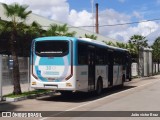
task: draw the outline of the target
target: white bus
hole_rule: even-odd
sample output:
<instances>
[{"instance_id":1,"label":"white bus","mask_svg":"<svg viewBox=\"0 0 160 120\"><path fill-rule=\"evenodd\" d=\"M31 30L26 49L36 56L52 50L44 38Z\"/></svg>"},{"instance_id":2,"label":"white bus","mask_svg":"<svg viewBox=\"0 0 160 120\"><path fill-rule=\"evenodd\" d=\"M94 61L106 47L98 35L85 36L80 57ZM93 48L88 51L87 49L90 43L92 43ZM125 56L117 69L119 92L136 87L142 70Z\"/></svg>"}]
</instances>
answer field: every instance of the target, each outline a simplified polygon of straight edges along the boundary
<instances>
[{"instance_id":1,"label":"white bus","mask_svg":"<svg viewBox=\"0 0 160 120\"><path fill-rule=\"evenodd\" d=\"M98 94L102 93L102 89L119 85L123 86L123 84L127 79L131 80L131 68L130 57L129 52L125 49L109 46L102 42L86 38L64 37L40 37L42 38L37 38L32 42L31 55L31 87L37 89L50 89L64 93L68 91L69 92L87 92L94 91Z\"/></svg>"}]
</instances>

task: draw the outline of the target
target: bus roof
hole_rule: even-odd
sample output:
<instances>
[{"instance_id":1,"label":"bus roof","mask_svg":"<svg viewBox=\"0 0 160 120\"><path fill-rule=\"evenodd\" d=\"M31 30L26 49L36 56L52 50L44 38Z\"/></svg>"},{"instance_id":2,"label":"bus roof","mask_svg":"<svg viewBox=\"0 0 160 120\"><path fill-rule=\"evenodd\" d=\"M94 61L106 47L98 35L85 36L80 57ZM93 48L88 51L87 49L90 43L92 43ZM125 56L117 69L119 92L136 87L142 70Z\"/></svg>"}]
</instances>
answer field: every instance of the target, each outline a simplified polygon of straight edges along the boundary
<instances>
[{"instance_id":1,"label":"bus roof","mask_svg":"<svg viewBox=\"0 0 160 120\"><path fill-rule=\"evenodd\" d=\"M98 40L94 40L89 38L79 38L73 37L59 36L51 36L47 37L40 37L35 39L35 41L39 41L50 40L71 40L75 41L78 40L89 43L93 43L101 46L107 47L113 50L124 51L128 52L128 50L126 49L121 48L108 45L107 44L103 42Z\"/></svg>"},{"instance_id":2,"label":"bus roof","mask_svg":"<svg viewBox=\"0 0 160 120\"><path fill-rule=\"evenodd\" d=\"M127 51L129 50L121 48L108 45L107 44L103 42L98 40L94 40L89 38L77 38L80 40L88 42L93 43L100 45L105 46L114 50L117 50L129 52Z\"/></svg>"}]
</instances>

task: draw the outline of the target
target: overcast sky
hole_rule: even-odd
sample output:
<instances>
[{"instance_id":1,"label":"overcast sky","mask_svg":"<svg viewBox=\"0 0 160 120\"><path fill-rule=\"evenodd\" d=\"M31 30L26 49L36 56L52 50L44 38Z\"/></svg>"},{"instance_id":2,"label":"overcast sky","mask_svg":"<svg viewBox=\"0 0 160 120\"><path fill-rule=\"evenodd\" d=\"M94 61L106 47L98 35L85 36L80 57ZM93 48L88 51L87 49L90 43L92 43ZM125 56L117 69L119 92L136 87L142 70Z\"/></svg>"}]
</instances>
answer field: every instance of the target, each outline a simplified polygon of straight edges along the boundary
<instances>
[{"instance_id":1,"label":"overcast sky","mask_svg":"<svg viewBox=\"0 0 160 120\"><path fill-rule=\"evenodd\" d=\"M35 13L45 17L66 23L67 23L73 26L94 26L94 24L92 10L95 14L95 3L99 3L99 22L100 28L100 33L101 35L110 37L115 39L121 41L127 42L132 35L137 34L138 34L149 37L149 43L152 43L155 39L156 35L160 34L159 32L160 28L160 20L155 21L145 22L135 24L131 24L111 26L102 26L105 25L111 25L127 23L147 20L154 19L159 19L160 17L160 0L0 0L0 2L1 2L9 4L15 2L17 2L21 4L25 4L29 5L29 9L33 11L33 13ZM89 30L93 32L93 27L83 27L81 28ZM93 6L94 9L92 9L92 4ZM154 35L151 34L154 32Z\"/></svg>"}]
</instances>

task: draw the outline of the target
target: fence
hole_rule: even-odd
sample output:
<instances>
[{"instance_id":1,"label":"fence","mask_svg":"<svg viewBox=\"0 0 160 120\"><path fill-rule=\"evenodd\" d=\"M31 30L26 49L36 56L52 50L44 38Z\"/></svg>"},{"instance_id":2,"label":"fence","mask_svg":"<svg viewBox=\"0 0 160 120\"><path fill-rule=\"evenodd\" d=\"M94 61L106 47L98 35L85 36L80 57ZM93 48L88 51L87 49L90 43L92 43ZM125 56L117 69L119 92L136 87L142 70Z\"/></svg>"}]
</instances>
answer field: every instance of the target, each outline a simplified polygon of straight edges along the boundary
<instances>
[{"instance_id":1,"label":"fence","mask_svg":"<svg viewBox=\"0 0 160 120\"><path fill-rule=\"evenodd\" d=\"M13 85L13 81L12 77L13 73L12 72L12 68L9 67L10 58L7 56L3 56L2 59L2 65L3 63L2 67L3 71L2 72L2 81L3 79L2 84L4 86L9 85ZM19 63L20 75L20 82L23 83L27 83L28 81L28 58L23 57L19 57L18 59Z\"/></svg>"},{"instance_id":2,"label":"fence","mask_svg":"<svg viewBox=\"0 0 160 120\"><path fill-rule=\"evenodd\" d=\"M10 66L12 63L12 62L8 56L2 56L0 54L0 57L2 57L2 68L3 72L2 70L0 77L2 77L2 85L3 91L7 91L8 92L3 92L3 96L5 94L11 93L13 90L13 82L12 75L13 75L12 71L12 67ZM20 79L21 87L22 91L28 91L30 89L29 86L29 81L28 83L29 77L28 69L29 63L29 58L24 57L20 57L18 58L19 62L20 74ZM132 76L137 76L138 74L138 67L137 63L132 63ZM157 63L153 63L153 67L152 68L153 74L158 74L156 73L160 72L160 64ZM1 93L1 89L0 91Z\"/></svg>"},{"instance_id":3,"label":"fence","mask_svg":"<svg viewBox=\"0 0 160 120\"><path fill-rule=\"evenodd\" d=\"M154 62L153 65L153 74L156 74L160 72L160 64L159 64L156 62Z\"/></svg>"},{"instance_id":4,"label":"fence","mask_svg":"<svg viewBox=\"0 0 160 120\"><path fill-rule=\"evenodd\" d=\"M13 62L10 58L9 56L2 56L2 70L4 70L0 73L2 73L2 85L3 95L5 94L12 93L13 91L13 74L12 70L13 68L12 63L13 65L12 61ZM20 57L18 58L19 64L20 76L21 90L24 91L28 91L29 87L29 81L28 83L29 77L28 73L29 59L26 57Z\"/></svg>"},{"instance_id":5,"label":"fence","mask_svg":"<svg viewBox=\"0 0 160 120\"><path fill-rule=\"evenodd\" d=\"M157 63L157 62L153 62L152 66L151 67L152 69L149 69L149 76L154 75L160 72L160 64ZM138 76L138 64L137 63L132 63L132 75L134 77L134 76ZM147 68L144 67L144 71L147 71ZM146 75L144 74L144 76L141 76L141 77L145 77ZM145 73L145 72L144 73Z\"/></svg>"}]
</instances>

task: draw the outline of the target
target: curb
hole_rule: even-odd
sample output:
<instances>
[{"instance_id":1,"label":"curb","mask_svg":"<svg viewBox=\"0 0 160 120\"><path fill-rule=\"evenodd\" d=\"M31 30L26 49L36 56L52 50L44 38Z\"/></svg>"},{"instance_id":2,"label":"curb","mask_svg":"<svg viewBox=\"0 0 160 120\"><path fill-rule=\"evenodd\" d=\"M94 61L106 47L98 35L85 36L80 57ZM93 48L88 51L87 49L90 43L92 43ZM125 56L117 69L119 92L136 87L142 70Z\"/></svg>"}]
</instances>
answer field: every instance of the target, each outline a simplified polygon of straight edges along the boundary
<instances>
[{"instance_id":1,"label":"curb","mask_svg":"<svg viewBox=\"0 0 160 120\"><path fill-rule=\"evenodd\" d=\"M27 96L22 96L24 97L17 97L13 98L9 97L3 97L3 100L9 102L15 102L27 99Z\"/></svg>"},{"instance_id":2,"label":"curb","mask_svg":"<svg viewBox=\"0 0 160 120\"><path fill-rule=\"evenodd\" d=\"M17 97L13 98L9 97L3 97L3 101L11 102L15 102L24 100L29 99L35 99L37 97L42 97L48 95L52 96L52 95L56 94L53 92L49 92L47 93L33 94L27 96Z\"/></svg>"}]
</instances>

